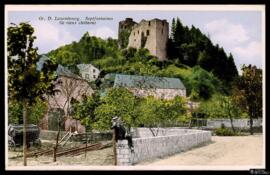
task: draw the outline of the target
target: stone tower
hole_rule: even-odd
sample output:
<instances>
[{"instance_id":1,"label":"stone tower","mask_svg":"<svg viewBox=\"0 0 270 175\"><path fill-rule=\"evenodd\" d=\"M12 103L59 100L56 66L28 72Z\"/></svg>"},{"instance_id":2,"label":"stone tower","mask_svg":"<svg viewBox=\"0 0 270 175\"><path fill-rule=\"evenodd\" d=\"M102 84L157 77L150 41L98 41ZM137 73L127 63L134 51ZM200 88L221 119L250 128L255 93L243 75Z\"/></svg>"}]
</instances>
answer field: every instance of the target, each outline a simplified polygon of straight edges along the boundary
<instances>
[{"instance_id":1,"label":"stone tower","mask_svg":"<svg viewBox=\"0 0 270 175\"><path fill-rule=\"evenodd\" d=\"M133 26L137 24L138 23L134 22L132 18L127 18L124 20L119 22L118 33L118 43L121 49L122 48L126 48L128 44L128 38L132 29Z\"/></svg>"},{"instance_id":2,"label":"stone tower","mask_svg":"<svg viewBox=\"0 0 270 175\"><path fill-rule=\"evenodd\" d=\"M140 48L147 48L150 52L152 55L157 56L159 60L166 60L167 56L167 46L169 29L169 25L167 21L158 19L155 19L157 18L147 21L148 20L143 20L139 23L133 25L131 32L129 36L128 47L131 47L139 49ZM120 22L119 25L120 27Z\"/></svg>"}]
</instances>

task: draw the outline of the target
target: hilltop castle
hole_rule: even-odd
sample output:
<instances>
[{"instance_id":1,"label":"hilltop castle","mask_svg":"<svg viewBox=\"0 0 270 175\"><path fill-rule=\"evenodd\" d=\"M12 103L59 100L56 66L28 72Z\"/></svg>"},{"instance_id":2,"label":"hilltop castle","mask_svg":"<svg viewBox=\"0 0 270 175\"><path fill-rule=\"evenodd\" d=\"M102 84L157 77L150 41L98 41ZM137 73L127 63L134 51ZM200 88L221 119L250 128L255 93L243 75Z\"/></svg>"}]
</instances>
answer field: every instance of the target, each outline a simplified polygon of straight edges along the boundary
<instances>
[{"instance_id":1,"label":"hilltop castle","mask_svg":"<svg viewBox=\"0 0 270 175\"><path fill-rule=\"evenodd\" d=\"M167 56L167 45L169 29L169 25L167 21L165 20L156 19L156 18L148 21L146 20L142 20L138 23L134 22L132 18L127 18L123 21L119 21L119 27L118 38L120 38L122 33L126 31L129 36L128 39L127 48L131 47L139 49L140 48L147 48L150 52L152 55L156 56L160 60L166 60ZM123 40L119 40L119 44L121 45L125 45Z\"/></svg>"}]
</instances>

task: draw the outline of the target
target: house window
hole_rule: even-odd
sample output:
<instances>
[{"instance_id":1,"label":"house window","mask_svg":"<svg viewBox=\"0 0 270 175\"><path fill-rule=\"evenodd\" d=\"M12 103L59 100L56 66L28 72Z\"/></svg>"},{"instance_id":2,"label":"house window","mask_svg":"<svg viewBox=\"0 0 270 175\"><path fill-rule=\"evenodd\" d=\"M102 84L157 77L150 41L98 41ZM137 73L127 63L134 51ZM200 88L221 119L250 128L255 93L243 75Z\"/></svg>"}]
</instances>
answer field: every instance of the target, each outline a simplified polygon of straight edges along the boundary
<instances>
[{"instance_id":1,"label":"house window","mask_svg":"<svg viewBox=\"0 0 270 175\"><path fill-rule=\"evenodd\" d=\"M85 78L88 79L89 79L89 74L85 74Z\"/></svg>"},{"instance_id":2,"label":"house window","mask_svg":"<svg viewBox=\"0 0 270 175\"><path fill-rule=\"evenodd\" d=\"M135 33L134 31L134 35L135 37Z\"/></svg>"},{"instance_id":3,"label":"house window","mask_svg":"<svg viewBox=\"0 0 270 175\"><path fill-rule=\"evenodd\" d=\"M95 69L93 69L93 73L95 73Z\"/></svg>"},{"instance_id":4,"label":"house window","mask_svg":"<svg viewBox=\"0 0 270 175\"><path fill-rule=\"evenodd\" d=\"M151 26L151 22L149 21L148 25Z\"/></svg>"},{"instance_id":5,"label":"house window","mask_svg":"<svg viewBox=\"0 0 270 175\"><path fill-rule=\"evenodd\" d=\"M139 35L139 31L138 29L138 33Z\"/></svg>"},{"instance_id":6,"label":"house window","mask_svg":"<svg viewBox=\"0 0 270 175\"><path fill-rule=\"evenodd\" d=\"M147 35L148 37L150 33L148 29L147 31Z\"/></svg>"},{"instance_id":7,"label":"house window","mask_svg":"<svg viewBox=\"0 0 270 175\"><path fill-rule=\"evenodd\" d=\"M136 41L136 39L133 40Z\"/></svg>"},{"instance_id":8,"label":"house window","mask_svg":"<svg viewBox=\"0 0 270 175\"><path fill-rule=\"evenodd\" d=\"M162 25L164 26L164 21L162 21Z\"/></svg>"},{"instance_id":9,"label":"house window","mask_svg":"<svg viewBox=\"0 0 270 175\"><path fill-rule=\"evenodd\" d=\"M93 75L94 80L96 77L96 75Z\"/></svg>"}]
</instances>

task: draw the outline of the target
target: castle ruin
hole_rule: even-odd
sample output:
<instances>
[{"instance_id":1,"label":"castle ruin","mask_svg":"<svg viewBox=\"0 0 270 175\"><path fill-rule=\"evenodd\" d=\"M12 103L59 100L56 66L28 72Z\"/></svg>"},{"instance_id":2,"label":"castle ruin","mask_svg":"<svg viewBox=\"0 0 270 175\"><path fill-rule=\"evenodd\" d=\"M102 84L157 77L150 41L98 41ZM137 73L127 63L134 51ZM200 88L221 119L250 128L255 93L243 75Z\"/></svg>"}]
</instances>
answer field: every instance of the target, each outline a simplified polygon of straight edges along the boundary
<instances>
[{"instance_id":1,"label":"castle ruin","mask_svg":"<svg viewBox=\"0 0 270 175\"><path fill-rule=\"evenodd\" d=\"M135 49L145 48L149 50L151 54L157 57L161 61L166 60L167 56L167 45L169 29L169 25L167 21L165 20L155 19L157 18L150 20L142 20L141 22L137 23L132 20L132 18L126 18L126 20L119 23L119 37L121 32L124 29L129 30L130 33L128 39L128 43L127 47L137 48Z\"/></svg>"}]
</instances>

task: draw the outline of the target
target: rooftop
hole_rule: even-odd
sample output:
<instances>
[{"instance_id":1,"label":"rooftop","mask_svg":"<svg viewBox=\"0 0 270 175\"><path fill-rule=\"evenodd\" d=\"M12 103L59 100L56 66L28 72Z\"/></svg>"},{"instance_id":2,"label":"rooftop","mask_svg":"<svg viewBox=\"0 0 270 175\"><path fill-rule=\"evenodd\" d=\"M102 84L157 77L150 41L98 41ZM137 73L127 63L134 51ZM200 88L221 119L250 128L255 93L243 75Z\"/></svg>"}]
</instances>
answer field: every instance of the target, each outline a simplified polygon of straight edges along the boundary
<instances>
[{"instance_id":1,"label":"rooftop","mask_svg":"<svg viewBox=\"0 0 270 175\"><path fill-rule=\"evenodd\" d=\"M176 78L161 77L153 76L145 76L135 75L115 74L108 74L110 75L106 75L105 78L113 78L114 80L114 87L120 87L139 88L147 88L168 89L186 89L184 85L181 81L180 79Z\"/></svg>"}]
</instances>

